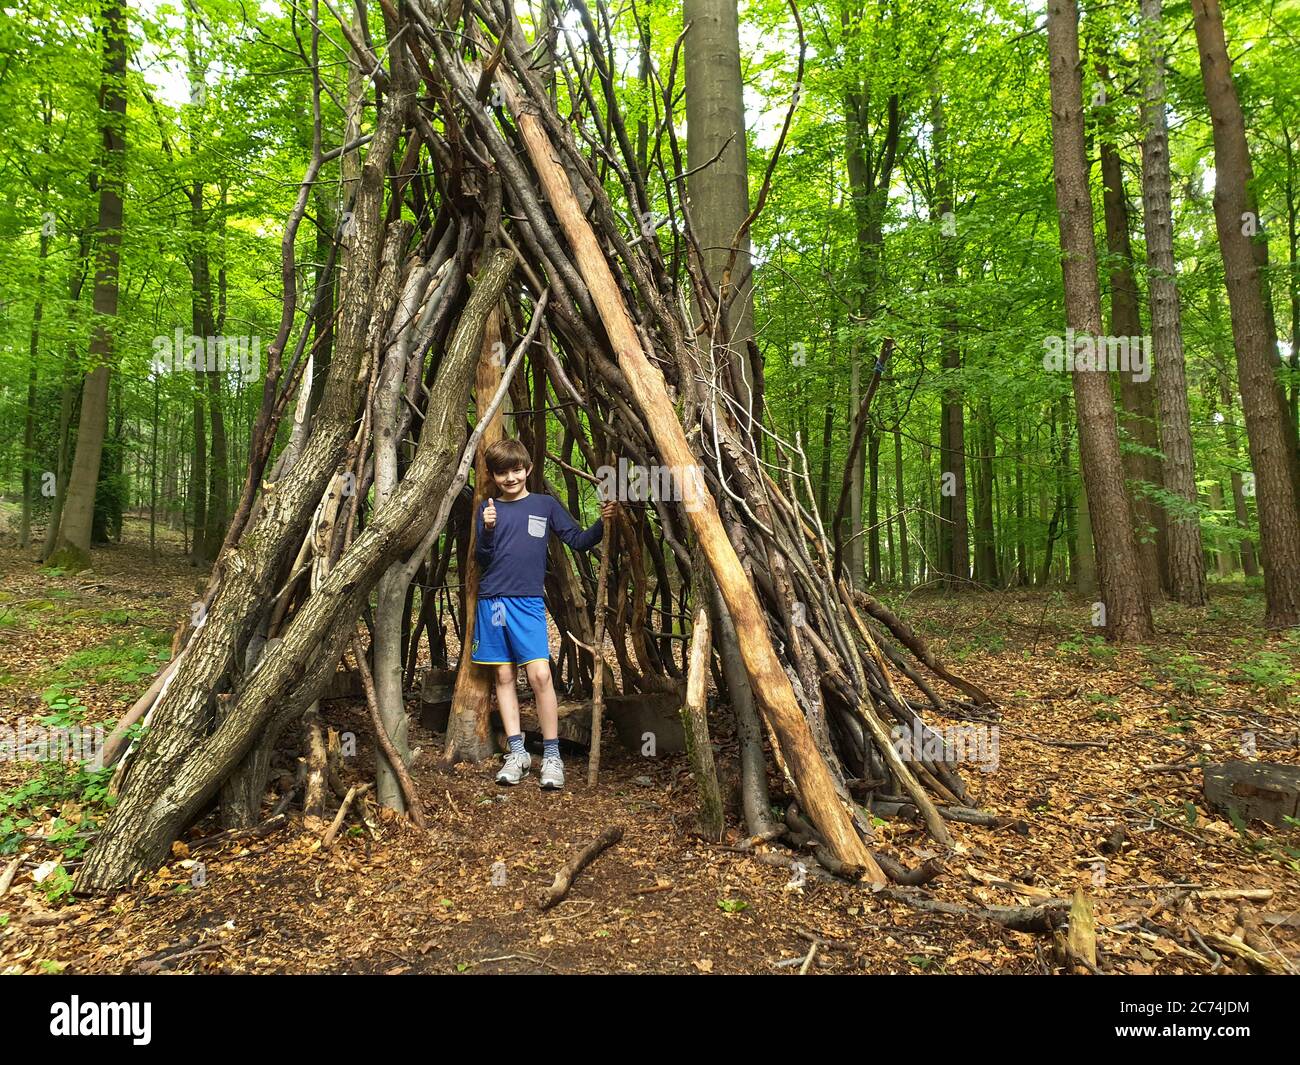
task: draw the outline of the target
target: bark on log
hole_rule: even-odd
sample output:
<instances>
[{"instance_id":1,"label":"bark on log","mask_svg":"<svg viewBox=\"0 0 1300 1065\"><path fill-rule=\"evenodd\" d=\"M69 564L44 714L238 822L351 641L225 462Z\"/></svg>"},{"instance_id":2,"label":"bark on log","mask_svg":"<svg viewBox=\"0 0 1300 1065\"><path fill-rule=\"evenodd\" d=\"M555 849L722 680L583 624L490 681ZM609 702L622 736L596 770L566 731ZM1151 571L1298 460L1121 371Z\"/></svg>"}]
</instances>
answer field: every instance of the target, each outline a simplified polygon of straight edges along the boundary
<instances>
[{"instance_id":1,"label":"bark on log","mask_svg":"<svg viewBox=\"0 0 1300 1065\"><path fill-rule=\"evenodd\" d=\"M686 690L681 709L687 753L693 770L699 803L699 815L701 828L706 838L713 842L721 842L725 828L723 804L715 767L707 720L706 701L711 645L708 608L701 605L696 614L691 640ZM701 568L700 577L707 580L707 573Z\"/></svg>"},{"instance_id":2,"label":"bark on log","mask_svg":"<svg viewBox=\"0 0 1300 1065\"><path fill-rule=\"evenodd\" d=\"M588 775L588 786L595 786L598 779L601 755L602 727L604 700L605 658L604 653L607 582L611 554L615 541L615 521L611 520L604 525L595 604L595 628L593 644L593 679L592 718Z\"/></svg>"},{"instance_id":3,"label":"bark on log","mask_svg":"<svg viewBox=\"0 0 1300 1065\"><path fill-rule=\"evenodd\" d=\"M465 626L443 756L444 767L463 761L477 764L493 755L489 726L494 670L472 664L470 650L473 645L477 594L480 575L474 552L478 508L491 492L492 482L482 449L503 437L502 418L499 411L486 424L475 466L475 482L468 529L469 548L462 588L465 617ZM489 318L476 371L476 403L480 416L501 383L501 361L499 356L502 333L500 309L495 308Z\"/></svg>"},{"instance_id":4,"label":"bark on log","mask_svg":"<svg viewBox=\"0 0 1300 1065\"><path fill-rule=\"evenodd\" d=\"M245 754L277 709L296 704L299 711L318 697L353 634L362 603L389 564L418 546L436 520L428 500L442 498L451 484L459 460L470 374L487 314L500 297L515 261L512 253L498 252L484 271L458 325L455 338L442 359L416 455L389 506L368 525L324 581L319 593L308 599L285 632L282 644L266 654L218 728L178 759L165 784L148 789L131 782L77 876L77 893L98 893L128 886L161 861L178 832L195 816ZM192 647L189 653L201 656L208 641ZM445 523L450 501L435 516ZM151 777L158 767L150 762Z\"/></svg>"}]
</instances>

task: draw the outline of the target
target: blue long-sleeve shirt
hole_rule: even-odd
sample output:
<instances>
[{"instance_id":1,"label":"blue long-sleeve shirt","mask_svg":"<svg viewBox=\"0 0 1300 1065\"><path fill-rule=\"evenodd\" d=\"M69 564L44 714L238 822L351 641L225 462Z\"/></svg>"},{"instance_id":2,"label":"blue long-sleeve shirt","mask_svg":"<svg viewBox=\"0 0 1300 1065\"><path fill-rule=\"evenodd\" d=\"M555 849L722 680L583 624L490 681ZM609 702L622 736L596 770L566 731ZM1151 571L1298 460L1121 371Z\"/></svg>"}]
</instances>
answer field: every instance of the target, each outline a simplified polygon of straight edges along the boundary
<instances>
[{"instance_id":1,"label":"blue long-sleeve shirt","mask_svg":"<svg viewBox=\"0 0 1300 1065\"><path fill-rule=\"evenodd\" d=\"M552 532L573 550L590 550L602 540L603 524L599 518L590 528L583 530L555 498L547 494L531 493L522 499L511 501L495 500L496 522L494 530L486 528L483 517L486 501L478 508L476 516L476 559L482 571L478 592L479 597L542 596L547 559L547 546Z\"/></svg>"}]
</instances>

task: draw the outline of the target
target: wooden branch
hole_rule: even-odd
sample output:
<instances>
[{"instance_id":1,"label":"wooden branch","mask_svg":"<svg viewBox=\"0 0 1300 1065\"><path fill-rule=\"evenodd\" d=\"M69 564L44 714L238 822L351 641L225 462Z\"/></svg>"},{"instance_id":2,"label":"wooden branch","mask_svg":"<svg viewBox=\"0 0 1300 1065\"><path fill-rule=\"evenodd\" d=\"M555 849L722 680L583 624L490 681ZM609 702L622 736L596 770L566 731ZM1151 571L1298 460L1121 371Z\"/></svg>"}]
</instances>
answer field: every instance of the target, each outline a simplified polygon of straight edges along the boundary
<instances>
[{"instance_id":1,"label":"wooden branch","mask_svg":"<svg viewBox=\"0 0 1300 1065\"><path fill-rule=\"evenodd\" d=\"M0 876L0 898L3 898L8 891L22 862L21 856L14 858L9 862L4 871Z\"/></svg>"},{"instance_id":2,"label":"wooden branch","mask_svg":"<svg viewBox=\"0 0 1300 1065\"><path fill-rule=\"evenodd\" d=\"M120 719L104 742L102 757L102 765L106 767L114 764L126 748L128 732L133 725L142 719L155 703L167 680L174 672L180 660L180 654L165 665L147 689Z\"/></svg>"},{"instance_id":3,"label":"wooden branch","mask_svg":"<svg viewBox=\"0 0 1300 1065\"><path fill-rule=\"evenodd\" d=\"M880 602L863 592L855 590L854 598L872 617L879 621L932 672L941 679L969 696L982 706L995 704L993 697L977 685L953 674L935 657L926 643L904 622Z\"/></svg>"},{"instance_id":4,"label":"wooden branch","mask_svg":"<svg viewBox=\"0 0 1300 1065\"><path fill-rule=\"evenodd\" d=\"M1286 973L1285 967L1276 959L1260 952L1251 947L1242 940L1234 936L1228 936L1216 931L1212 930L1203 933L1205 940L1218 951L1231 954L1245 960L1250 964L1268 973L1275 975L1282 975Z\"/></svg>"},{"instance_id":5,"label":"wooden branch","mask_svg":"<svg viewBox=\"0 0 1300 1065\"><path fill-rule=\"evenodd\" d=\"M681 710L684 735L699 800L701 828L711 842L721 842L725 827L723 806L707 724L706 699L711 657L711 638L707 603L698 607L692 629L686 690ZM709 579L701 566L700 578Z\"/></svg>"},{"instance_id":6,"label":"wooden branch","mask_svg":"<svg viewBox=\"0 0 1300 1065\"><path fill-rule=\"evenodd\" d=\"M844 543L842 533L842 524L849 498L856 457L861 448L867 422L868 411L893 350L894 342L892 338L886 338L882 346L882 351L853 422L854 429L849 453L846 459L839 498L831 525L834 542L833 576L838 580L842 570L842 554ZM853 574L853 581L855 585L861 581L861 574Z\"/></svg>"},{"instance_id":7,"label":"wooden branch","mask_svg":"<svg viewBox=\"0 0 1300 1065\"><path fill-rule=\"evenodd\" d=\"M1053 899L1031 907L1009 907L995 906L970 908L926 897L898 888L885 887L876 892L877 897L904 904L923 912L972 917L993 922L1015 931L1036 932L1050 932L1065 923L1071 902L1065 899Z\"/></svg>"},{"instance_id":8,"label":"wooden branch","mask_svg":"<svg viewBox=\"0 0 1300 1065\"><path fill-rule=\"evenodd\" d=\"M411 816L419 828L425 831L428 827L421 802L403 760L393 746L381 719L372 675L358 637L354 635L351 641L352 648L362 680L366 701L377 742L399 782Z\"/></svg>"},{"instance_id":9,"label":"wooden branch","mask_svg":"<svg viewBox=\"0 0 1300 1065\"><path fill-rule=\"evenodd\" d=\"M612 519L604 524L595 605L595 616L592 717L588 778L588 785L594 787L598 779L601 754L601 740L604 699L604 676L605 660L603 651L605 632L607 583L611 554L615 540L616 521ZM610 455L610 466L615 461Z\"/></svg>"},{"instance_id":10,"label":"wooden branch","mask_svg":"<svg viewBox=\"0 0 1300 1065\"><path fill-rule=\"evenodd\" d=\"M372 784L366 783L350 787L333 820L322 839L322 849L329 849L332 845L347 814L355 799L363 795L370 790Z\"/></svg>"},{"instance_id":11,"label":"wooden branch","mask_svg":"<svg viewBox=\"0 0 1300 1065\"><path fill-rule=\"evenodd\" d=\"M911 769L904 763L894 746L891 737L871 707L869 697L864 694L857 710L870 731L882 756L920 811L930 833L936 840L951 847L952 841L942 818ZM843 601L856 627L864 646L875 661L887 685L892 689L893 685L888 666L862 618L853 608L847 583L841 580L839 587Z\"/></svg>"},{"instance_id":12,"label":"wooden branch","mask_svg":"<svg viewBox=\"0 0 1300 1065\"><path fill-rule=\"evenodd\" d=\"M622 826L616 825L606 829L594 841L589 844L572 860L557 872L550 888L540 891L537 900L539 909L543 911L551 908L567 897L574 881L580 872L608 848L619 842L623 838L624 830Z\"/></svg>"}]
</instances>

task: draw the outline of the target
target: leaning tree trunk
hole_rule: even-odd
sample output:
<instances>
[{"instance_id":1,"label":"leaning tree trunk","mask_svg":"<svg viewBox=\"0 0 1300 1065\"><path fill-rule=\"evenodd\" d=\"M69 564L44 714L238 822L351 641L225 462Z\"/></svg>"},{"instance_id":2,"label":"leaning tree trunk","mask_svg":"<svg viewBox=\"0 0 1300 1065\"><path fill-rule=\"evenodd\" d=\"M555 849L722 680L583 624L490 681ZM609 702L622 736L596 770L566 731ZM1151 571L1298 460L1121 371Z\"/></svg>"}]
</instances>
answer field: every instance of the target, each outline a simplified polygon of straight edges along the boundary
<instances>
[{"instance_id":1,"label":"leaning tree trunk","mask_svg":"<svg viewBox=\"0 0 1300 1065\"><path fill-rule=\"evenodd\" d=\"M795 699L791 685L767 639L760 604L724 530L712 495L698 488L686 507L688 519L717 581L740 640L742 656L763 716L790 774L802 808L808 812L836 860L865 872L873 882L884 883L883 874L857 833L812 738L811 730ZM592 228L584 216L540 120L524 106L510 80L502 78L507 105L518 118L520 131L534 168L572 250L630 390L664 462L688 485L698 465L668 395L663 375L648 359Z\"/></svg>"},{"instance_id":2,"label":"leaning tree trunk","mask_svg":"<svg viewBox=\"0 0 1300 1065\"><path fill-rule=\"evenodd\" d=\"M268 650L215 729L178 760L165 785L146 793L135 774L76 880L78 892L99 892L129 885L165 855L172 839L201 809L275 716L299 716L320 694L355 632L361 608L387 567L420 546L434 529L435 501L443 499L455 475L464 439L464 414L471 376L487 314L501 295L515 262L513 254L502 250L485 267L439 368L415 457L388 504L345 551L320 588L298 611L279 644ZM203 633L189 651L194 655L203 650ZM366 170L376 162L372 154Z\"/></svg>"},{"instance_id":3,"label":"leaning tree trunk","mask_svg":"<svg viewBox=\"0 0 1300 1065\"><path fill-rule=\"evenodd\" d=\"M1257 205L1250 189L1253 177L1243 119L1226 50L1221 12L1217 0L1193 0L1192 7L1206 97L1212 121L1216 174L1214 209L1229 298L1241 396L1256 490L1266 601L1266 625L1289 626L1300 623L1300 514L1293 476L1294 457L1286 407L1274 369L1275 353L1263 284L1250 236L1261 229Z\"/></svg>"},{"instance_id":4,"label":"leaning tree trunk","mask_svg":"<svg viewBox=\"0 0 1300 1065\"><path fill-rule=\"evenodd\" d=\"M1108 637L1121 641L1149 639L1154 633L1148 601L1143 593L1125 487L1112 396L1106 373L1074 368L1073 377L1083 473L1097 551L1099 584L1106 613L1105 626ZM1053 143L1053 164L1059 222L1067 322L1075 330L1093 338L1102 331L1092 207L1085 152L1078 38L1078 13L1075 0L1049 0L1048 17Z\"/></svg>"}]
</instances>

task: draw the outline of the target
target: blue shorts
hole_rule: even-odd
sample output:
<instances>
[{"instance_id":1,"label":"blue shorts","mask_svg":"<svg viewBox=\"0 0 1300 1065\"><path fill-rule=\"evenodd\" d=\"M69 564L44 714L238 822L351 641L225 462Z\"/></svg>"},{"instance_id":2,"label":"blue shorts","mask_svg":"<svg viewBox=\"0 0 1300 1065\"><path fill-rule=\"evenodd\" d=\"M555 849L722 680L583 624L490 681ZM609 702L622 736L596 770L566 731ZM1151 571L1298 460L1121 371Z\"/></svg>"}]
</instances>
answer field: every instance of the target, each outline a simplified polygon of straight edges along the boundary
<instances>
[{"instance_id":1,"label":"blue shorts","mask_svg":"<svg viewBox=\"0 0 1300 1065\"><path fill-rule=\"evenodd\" d=\"M549 660L548 630L543 598L539 596L478 598L477 603L471 661L478 664L492 665L503 664L522 665L530 662Z\"/></svg>"}]
</instances>

